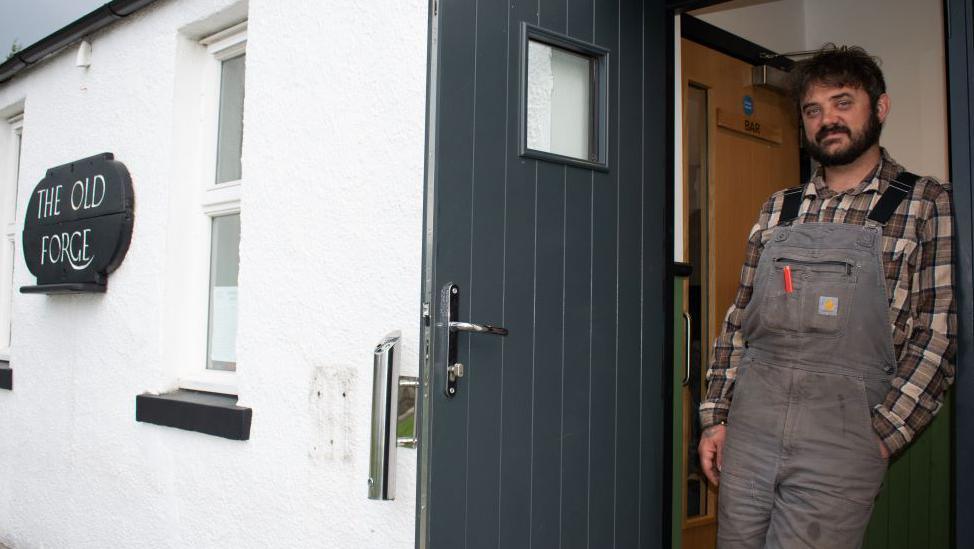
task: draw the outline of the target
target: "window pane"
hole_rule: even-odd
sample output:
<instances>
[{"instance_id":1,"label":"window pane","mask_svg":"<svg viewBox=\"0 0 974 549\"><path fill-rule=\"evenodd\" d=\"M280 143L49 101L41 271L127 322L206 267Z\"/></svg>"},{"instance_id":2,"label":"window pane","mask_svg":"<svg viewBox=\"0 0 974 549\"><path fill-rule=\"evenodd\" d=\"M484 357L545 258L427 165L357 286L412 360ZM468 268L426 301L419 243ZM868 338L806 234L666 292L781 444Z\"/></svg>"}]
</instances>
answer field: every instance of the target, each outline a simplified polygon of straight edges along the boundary
<instances>
[{"instance_id":1,"label":"window pane","mask_svg":"<svg viewBox=\"0 0 974 549\"><path fill-rule=\"evenodd\" d=\"M528 45L527 109L527 148L586 160L594 160L592 134L593 123L592 90L593 59L533 40Z\"/></svg>"},{"instance_id":2,"label":"window pane","mask_svg":"<svg viewBox=\"0 0 974 549\"><path fill-rule=\"evenodd\" d=\"M212 218L212 225L210 274L207 369L235 371L236 366L237 300L237 285L239 265L240 214Z\"/></svg>"},{"instance_id":3,"label":"window pane","mask_svg":"<svg viewBox=\"0 0 974 549\"><path fill-rule=\"evenodd\" d=\"M222 61L217 156L216 183L238 180L241 176L241 161L245 66L245 54Z\"/></svg>"}]
</instances>

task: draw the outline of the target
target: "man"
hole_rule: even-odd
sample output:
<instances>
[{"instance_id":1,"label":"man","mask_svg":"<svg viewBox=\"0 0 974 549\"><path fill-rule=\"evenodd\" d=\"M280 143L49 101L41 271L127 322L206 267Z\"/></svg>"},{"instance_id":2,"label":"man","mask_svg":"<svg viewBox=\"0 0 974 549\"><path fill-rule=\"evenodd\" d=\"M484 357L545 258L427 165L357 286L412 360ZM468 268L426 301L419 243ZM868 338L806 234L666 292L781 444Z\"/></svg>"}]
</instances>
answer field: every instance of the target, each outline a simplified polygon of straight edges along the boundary
<instances>
[{"instance_id":1,"label":"man","mask_svg":"<svg viewBox=\"0 0 974 549\"><path fill-rule=\"evenodd\" d=\"M862 48L829 46L793 69L793 93L798 103L807 151L820 165L806 185L773 194L764 205L749 238L739 289L714 347L707 398L699 407L703 432L698 450L705 475L719 487L718 547L859 547L890 457L900 454L934 418L954 377L956 314L953 293L953 230L950 185L906 172L877 143L891 107L883 76L875 61Z\"/></svg>"}]
</instances>

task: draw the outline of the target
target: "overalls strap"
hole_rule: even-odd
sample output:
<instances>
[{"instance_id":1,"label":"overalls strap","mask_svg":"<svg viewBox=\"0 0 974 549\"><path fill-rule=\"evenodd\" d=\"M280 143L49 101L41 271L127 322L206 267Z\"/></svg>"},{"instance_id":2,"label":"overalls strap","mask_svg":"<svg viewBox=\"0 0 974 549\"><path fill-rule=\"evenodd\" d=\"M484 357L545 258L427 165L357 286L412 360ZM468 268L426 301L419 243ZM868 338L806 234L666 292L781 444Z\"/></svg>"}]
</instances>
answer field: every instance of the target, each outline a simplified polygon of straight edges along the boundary
<instances>
[{"instance_id":1,"label":"overalls strap","mask_svg":"<svg viewBox=\"0 0 974 549\"><path fill-rule=\"evenodd\" d=\"M800 207L804 197L804 186L797 186L785 190L782 208L778 223L778 225L787 225L797 218L799 213Z\"/></svg>"},{"instance_id":2,"label":"overalls strap","mask_svg":"<svg viewBox=\"0 0 974 549\"><path fill-rule=\"evenodd\" d=\"M903 171L890 181L889 186L868 216L869 220L881 225L885 225L903 200L910 194L920 176L907 171ZM798 217L800 207L804 197L804 186L797 186L785 190L781 214L777 225L788 225Z\"/></svg>"},{"instance_id":3,"label":"overalls strap","mask_svg":"<svg viewBox=\"0 0 974 549\"><path fill-rule=\"evenodd\" d=\"M891 180L888 187L870 213L868 219L880 225L885 225L900 204L912 191L919 178L917 175L904 170Z\"/></svg>"}]
</instances>

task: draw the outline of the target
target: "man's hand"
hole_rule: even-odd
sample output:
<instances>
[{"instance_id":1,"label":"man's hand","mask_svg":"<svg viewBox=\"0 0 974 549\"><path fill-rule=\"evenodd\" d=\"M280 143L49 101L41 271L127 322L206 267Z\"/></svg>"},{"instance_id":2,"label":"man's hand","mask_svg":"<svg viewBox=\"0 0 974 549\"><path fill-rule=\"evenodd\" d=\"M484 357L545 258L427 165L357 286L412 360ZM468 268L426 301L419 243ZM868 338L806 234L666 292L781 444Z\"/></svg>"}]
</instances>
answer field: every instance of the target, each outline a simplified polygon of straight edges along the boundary
<instances>
[{"instance_id":1,"label":"man's hand","mask_svg":"<svg viewBox=\"0 0 974 549\"><path fill-rule=\"evenodd\" d=\"M890 454L889 450L887 448L884 443L880 440L879 442L880 454L883 459L888 460L889 460Z\"/></svg>"},{"instance_id":2,"label":"man's hand","mask_svg":"<svg viewBox=\"0 0 974 549\"><path fill-rule=\"evenodd\" d=\"M703 471L708 480L715 486L719 485L720 472L722 468L723 460L723 450L726 432L726 426L722 424L709 427L703 431L698 448L698 453Z\"/></svg>"}]
</instances>

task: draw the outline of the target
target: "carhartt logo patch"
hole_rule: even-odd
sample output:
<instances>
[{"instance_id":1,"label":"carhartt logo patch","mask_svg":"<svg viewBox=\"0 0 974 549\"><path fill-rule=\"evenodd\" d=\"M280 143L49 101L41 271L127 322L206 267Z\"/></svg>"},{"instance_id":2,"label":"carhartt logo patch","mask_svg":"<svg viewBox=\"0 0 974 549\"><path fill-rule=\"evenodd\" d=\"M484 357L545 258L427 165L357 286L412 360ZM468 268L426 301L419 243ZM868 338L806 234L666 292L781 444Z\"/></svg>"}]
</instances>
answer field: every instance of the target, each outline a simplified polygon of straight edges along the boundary
<instances>
[{"instance_id":1,"label":"carhartt logo patch","mask_svg":"<svg viewBox=\"0 0 974 549\"><path fill-rule=\"evenodd\" d=\"M818 314L822 315L833 316L837 315L839 303L838 298L826 296L820 296L818 307Z\"/></svg>"}]
</instances>

